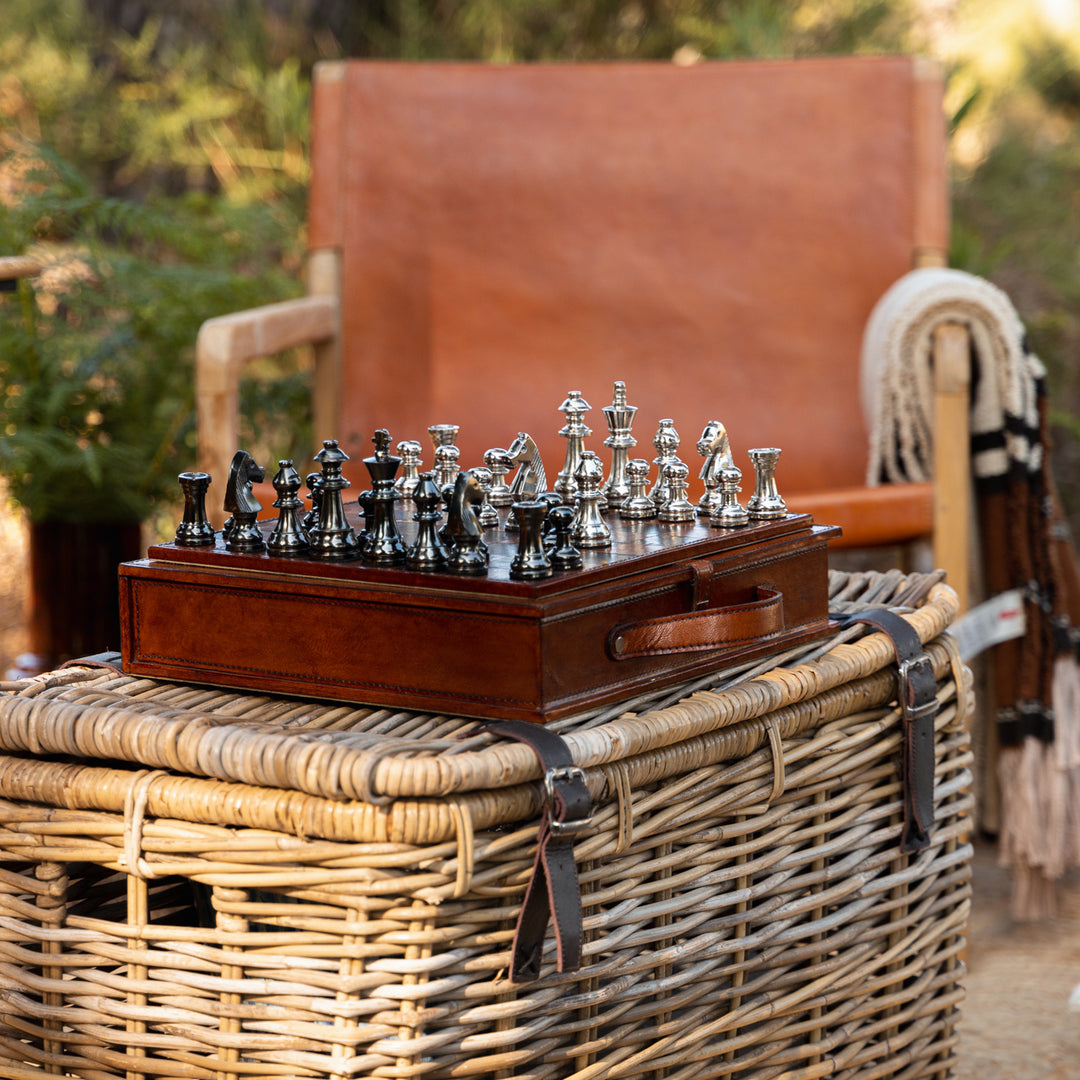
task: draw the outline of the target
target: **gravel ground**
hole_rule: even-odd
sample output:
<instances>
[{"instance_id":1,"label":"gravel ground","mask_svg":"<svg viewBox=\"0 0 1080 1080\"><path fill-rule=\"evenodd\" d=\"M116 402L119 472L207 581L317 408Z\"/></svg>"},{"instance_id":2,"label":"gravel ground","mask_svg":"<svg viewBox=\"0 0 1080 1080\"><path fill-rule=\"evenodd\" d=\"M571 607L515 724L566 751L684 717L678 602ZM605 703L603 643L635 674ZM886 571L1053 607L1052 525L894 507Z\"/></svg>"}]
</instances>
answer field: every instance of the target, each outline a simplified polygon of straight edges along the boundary
<instances>
[{"instance_id":1,"label":"gravel ground","mask_svg":"<svg viewBox=\"0 0 1080 1080\"><path fill-rule=\"evenodd\" d=\"M1061 887L1059 913L1054 919L1035 924L1015 924L1009 913L1010 884L1008 873L997 865L993 845L977 844L974 871L974 900L967 955L966 998L960 1023L960 1061L954 1080L1080 1080L1080 1012L1069 1012L1067 1003L1072 989L1080 983L1080 875L1074 875ZM25 531L18 513L9 508L0 517L0 672L28 647L25 625L25 580L27 563Z\"/></svg>"}]
</instances>

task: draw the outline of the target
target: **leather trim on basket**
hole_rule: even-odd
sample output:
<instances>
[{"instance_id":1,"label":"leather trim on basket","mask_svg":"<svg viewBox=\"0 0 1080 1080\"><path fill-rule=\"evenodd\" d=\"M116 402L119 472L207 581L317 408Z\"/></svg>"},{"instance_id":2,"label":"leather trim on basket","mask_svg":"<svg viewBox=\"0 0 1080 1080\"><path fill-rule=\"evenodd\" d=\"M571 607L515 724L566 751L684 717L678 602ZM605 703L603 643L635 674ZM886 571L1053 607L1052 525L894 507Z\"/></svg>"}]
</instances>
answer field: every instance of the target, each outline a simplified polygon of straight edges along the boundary
<instances>
[{"instance_id":1,"label":"leather trim on basket","mask_svg":"<svg viewBox=\"0 0 1080 1080\"><path fill-rule=\"evenodd\" d=\"M530 982L539 977L548 919L553 923L557 950L557 968L560 973L580 969L582 957L582 913L580 889L573 849L573 837L590 825L592 806L583 771L575 765L566 743L554 732L537 724L514 720L492 720L484 724L486 730L527 744L534 750L543 768L547 801L538 834L536 858L520 911L512 947L511 982Z\"/></svg>"},{"instance_id":2,"label":"leather trim on basket","mask_svg":"<svg viewBox=\"0 0 1080 1080\"><path fill-rule=\"evenodd\" d=\"M934 719L938 711L936 696L937 687L931 661L914 629L905 619L886 609L873 609L863 612L834 616L844 624L866 623L885 633L891 640L898 664L898 698L902 725L904 822L901 845L902 853L917 852L928 846L934 822L934 786L935 772Z\"/></svg>"}]
</instances>

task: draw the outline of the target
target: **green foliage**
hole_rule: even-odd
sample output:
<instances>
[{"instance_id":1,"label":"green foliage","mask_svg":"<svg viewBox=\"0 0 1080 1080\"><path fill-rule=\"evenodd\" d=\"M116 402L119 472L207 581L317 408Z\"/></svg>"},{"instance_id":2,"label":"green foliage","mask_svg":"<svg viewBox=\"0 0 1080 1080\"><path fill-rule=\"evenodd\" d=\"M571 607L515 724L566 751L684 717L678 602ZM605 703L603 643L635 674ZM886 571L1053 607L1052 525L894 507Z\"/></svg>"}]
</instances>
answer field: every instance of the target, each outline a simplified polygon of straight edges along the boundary
<instances>
[{"instance_id":1,"label":"green foliage","mask_svg":"<svg viewBox=\"0 0 1080 1080\"><path fill-rule=\"evenodd\" d=\"M21 281L19 295L0 299L0 467L12 495L37 520L144 520L157 500L176 499L175 474L194 462L192 350L202 320L280 296L293 286L279 266L278 230L294 225L263 205L243 206L196 196L142 204L96 194L79 173L52 155L26 147L6 163L22 177L23 197L12 207L0 207L0 249L35 252L46 265L37 282ZM269 258L268 268L258 269L259 246Z\"/></svg>"}]
</instances>

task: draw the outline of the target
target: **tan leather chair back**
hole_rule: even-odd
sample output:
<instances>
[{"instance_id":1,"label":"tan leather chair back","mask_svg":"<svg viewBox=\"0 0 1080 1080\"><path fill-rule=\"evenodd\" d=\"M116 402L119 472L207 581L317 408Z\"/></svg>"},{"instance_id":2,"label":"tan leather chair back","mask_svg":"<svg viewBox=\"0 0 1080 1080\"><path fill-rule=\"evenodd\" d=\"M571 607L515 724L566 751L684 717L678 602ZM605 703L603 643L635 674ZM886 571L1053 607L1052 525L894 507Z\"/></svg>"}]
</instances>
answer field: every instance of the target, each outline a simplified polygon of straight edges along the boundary
<instances>
[{"instance_id":1,"label":"tan leather chair back","mask_svg":"<svg viewBox=\"0 0 1080 1080\"><path fill-rule=\"evenodd\" d=\"M589 446L601 453L613 380L626 380L630 403L638 406L635 456L652 457L657 420L671 416L683 439L681 455L697 474L693 444L708 419L724 421L741 468L750 447L776 445L784 450L778 475L782 492L862 484L866 455L857 373L861 334L875 300L920 259L941 260L948 232L940 74L919 59L878 57L706 63L687 68L655 63L509 65L355 62L320 67L315 84L309 248L340 251L343 317L338 428L314 436L337 437L353 458L369 455L374 428L422 441L430 468L429 423L458 423L463 466L479 464L484 451L528 430L541 445L551 480L563 464L560 403L575 388L591 403Z\"/></svg>"}]
</instances>

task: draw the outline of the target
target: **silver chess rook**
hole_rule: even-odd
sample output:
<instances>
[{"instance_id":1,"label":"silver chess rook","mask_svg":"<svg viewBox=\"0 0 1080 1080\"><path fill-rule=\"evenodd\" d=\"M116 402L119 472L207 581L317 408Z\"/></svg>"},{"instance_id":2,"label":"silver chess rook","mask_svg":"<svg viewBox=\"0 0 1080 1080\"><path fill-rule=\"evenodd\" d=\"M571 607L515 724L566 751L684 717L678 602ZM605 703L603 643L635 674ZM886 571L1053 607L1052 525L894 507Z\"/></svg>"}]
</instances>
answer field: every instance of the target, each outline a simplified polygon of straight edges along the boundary
<instances>
[{"instance_id":1,"label":"silver chess rook","mask_svg":"<svg viewBox=\"0 0 1080 1080\"><path fill-rule=\"evenodd\" d=\"M747 511L751 519L769 520L784 517L787 513L786 504L779 494L775 478L775 473L781 450L776 448L755 448L748 451L755 470L755 490L747 504Z\"/></svg>"}]
</instances>

